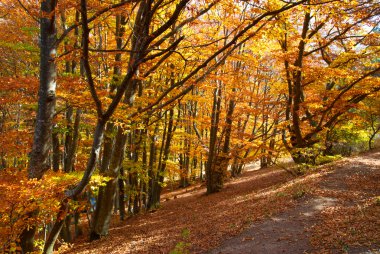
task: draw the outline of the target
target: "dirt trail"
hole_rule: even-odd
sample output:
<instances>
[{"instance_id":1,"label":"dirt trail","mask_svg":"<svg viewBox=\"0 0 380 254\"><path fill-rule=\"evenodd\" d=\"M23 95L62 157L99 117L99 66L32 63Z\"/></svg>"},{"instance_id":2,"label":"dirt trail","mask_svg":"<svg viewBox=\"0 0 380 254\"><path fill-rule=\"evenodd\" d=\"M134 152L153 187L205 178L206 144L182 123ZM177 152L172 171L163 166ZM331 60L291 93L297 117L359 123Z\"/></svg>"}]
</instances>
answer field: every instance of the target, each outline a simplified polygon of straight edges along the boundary
<instances>
[{"instance_id":1,"label":"dirt trail","mask_svg":"<svg viewBox=\"0 0 380 254\"><path fill-rule=\"evenodd\" d=\"M257 253L264 254L287 253L302 253L309 252L312 248L309 243L307 229L311 227L318 220L313 216L325 208L333 205L336 199L324 198L316 198L314 199L302 200L295 208L284 212L279 215L264 221L256 223L246 230L240 235L226 241L218 248L210 252L210 254L225 254L229 253L234 254Z\"/></svg>"},{"instance_id":2,"label":"dirt trail","mask_svg":"<svg viewBox=\"0 0 380 254\"><path fill-rule=\"evenodd\" d=\"M212 254L241 253L345 253L361 253L372 248L378 248L380 244L380 204L374 204L375 197L380 195L380 152L373 152L322 167L319 172L296 178L283 169L275 168L246 172L242 176L227 183L222 192L206 196L204 186L199 185L183 190L166 194L161 208L151 213L135 216L123 222L114 222L109 236L90 243L86 239L76 242L69 248L62 248L61 253L153 253L168 253L174 249L179 253L208 253Z\"/></svg>"},{"instance_id":3,"label":"dirt trail","mask_svg":"<svg viewBox=\"0 0 380 254\"><path fill-rule=\"evenodd\" d=\"M380 152L374 152L347 159L333 171L322 177L311 195L299 199L296 206L269 219L255 223L241 233L240 235L225 241L222 245L207 253L214 254L221 254L258 253L262 254L291 253L380 253L380 247L379 236L368 246L355 246L357 243L352 246L345 244L333 246L311 246L310 240L314 232L311 229L317 225L321 230L330 226L323 216L323 212L327 210L332 210L338 207L342 210L347 209L351 210L356 207L361 205L360 199L375 197L380 195ZM376 217L372 229L380 235L380 217ZM335 230L345 231L345 228L339 228ZM330 219L341 219L330 216ZM364 218L363 222L366 223Z\"/></svg>"}]
</instances>

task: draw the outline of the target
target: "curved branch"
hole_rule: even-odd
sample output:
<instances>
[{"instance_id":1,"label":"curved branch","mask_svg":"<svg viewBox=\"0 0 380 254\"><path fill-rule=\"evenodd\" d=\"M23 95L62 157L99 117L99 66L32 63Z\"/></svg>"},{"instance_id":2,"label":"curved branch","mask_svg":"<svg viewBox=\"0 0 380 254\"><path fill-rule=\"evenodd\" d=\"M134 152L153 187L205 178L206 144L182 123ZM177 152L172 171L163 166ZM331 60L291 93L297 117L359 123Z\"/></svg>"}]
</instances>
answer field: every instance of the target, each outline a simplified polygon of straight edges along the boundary
<instances>
[{"instance_id":1,"label":"curved branch","mask_svg":"<svg viewBox=\"0 0 380 254\"><path fill-rule=\"evenodd\" d=\"M86 0L81 0L81 6L82 28L83 32L82 35L83 43L82 56L82 60L88 82L91 95L95 103L96 107L97 114L99 118L103 116L102 104L97 94L95 87L94 78L93 80L91 69L89 62L89 33L90 31L88 26L87 11L87 4Z\"/></svg>"}]
</instances>

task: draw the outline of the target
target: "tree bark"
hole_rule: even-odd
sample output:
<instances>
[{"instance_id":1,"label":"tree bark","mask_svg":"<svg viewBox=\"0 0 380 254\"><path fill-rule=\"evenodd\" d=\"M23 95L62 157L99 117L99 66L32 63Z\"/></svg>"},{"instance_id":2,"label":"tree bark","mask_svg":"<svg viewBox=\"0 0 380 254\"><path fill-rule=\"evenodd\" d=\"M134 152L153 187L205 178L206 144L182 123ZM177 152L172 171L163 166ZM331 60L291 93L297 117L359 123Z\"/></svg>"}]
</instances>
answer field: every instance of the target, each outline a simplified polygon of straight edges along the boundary
<instances>
[{"instance_id":1,"label":"tree bark","mask_svg":"<svg viewBox=\"0 0 380 254\"><path fill-rule=\"evenodd\" d=\"M60 152L59 133L57 128L55 127L54 126L52 133L52 141L53 159L53 171L58 172L60 167L61 161L61 156Z\"/></svg>"},{"instance_id":2,"label":"tree bark","mask_svg":"<svg viewBox=\"0 0 380 254\"><path fill-rule=\"evenodd\" d=\"M105 186L100 186L97 201L90 237L91 240L95 240L100 238L100 237L108 234L109 225L110 221L116 193L117 184L118 182L117 178L121 167L121 163L124 157L124 152L126 141L126 136L123 129L119 128L115 139L115 143L113 151L109 169L103 174L106 176L111 178L111 180L107 181Z\"/></svg>"},{"instance_id":3,"label":"tree bark","mask_svg":"<svg viewBox=\"0 0 380 254\"><path fill-rule=\"evenodd\" d=\"M54 244L57 239L62 228L65 222L65 219L68 207L68 200L65 200L61 205L60 210L57 216L57 220L50 232L49 236L44 246L43 253L44 254L49 254L53 253L54 248Z\"/></svg>"},{"instance_id":4,"label":"tree bark","mask_svg":"<svg viewBox=\"0 0 380 254\"><path fill-rule=\"evenodd\" d=\"M36 178L41 179L45 172L50 168L49 157L49 151L51 147L53 120L55 111L56 93L56 63L55 65L56 47L55 43L56 41L55 10L57 4L57 0L46 0L41 2L40 9L42 13L40 20L40 79L38 97L38 108L32 148L29 162L28 173L28 179ZM33 226L23 230L21 237L21 245L24 253L31 252L34 250L34 235L37 227Z\"/></svg>"},{"instance_id":5,"label":"tree bark","mask_svg":"<svg viewBox=\"0 0 380 254\"><path fill-rule=\"evenodd\" d=\"M216 163L219 159L217 158L218 152L217 144L218 140L217 136L218 132L219 122L219 118L221 106L221 84L218 84L217 88L215 88L214 93L213 105L211 117L210 137L209 146L209 152L206 171L207 185L207 194L215 193L220 191L223 185L223 178L222 173L219 169L222 164Z\"/></svg>"},{"instance_id":6,"label":"tree bark","mask_svg":"<svg viewBox=\"0 0 380 254\"><path fill-rule=\"evenodd\" d=\"M74 171L74 166L75 156L77 148L79 137L79 129L81 114L81 110L79 109L76 110L74 125L72 123L73 108L70 106L66 114L66 118L68 122L68 131L66 135L65 146L64 167L64 172L68 173Z\"/></svg>"},{"instance_id":7,"label":"tree bark","mask_svg":"<svg viewBox=\"0 0 380 254\"><path fill-rule=\"evenodd\" d=\"M100 187L96 210L95 213L94 224L91 231L91 238L92 240L100 238L103 235L107 235L109 226L110 219L115 198L115 193L117 186L117 181L118 173L121 167L121 164L124 158L124 151L127 138L123 130L119 127L112 155L112 160L108 171L106 175L111 177L112 179L106 183L106 187ZM134 49L130 56L128 71L138 61L148 45L146 43L149 33L149 29L151 18L150 14L151 10L151 1L142 1L140 4L135 20L135 25L133 29L132 44L132 49ZM131 104L133 104L133 100L139 81L135 79L130 79L125 92L124 102ZM118 31L122 31L120 27Z\"/></svg>"},{"instance_id":8,"label":"tree bark","mask_svg":"<svg viewBox=\"0 0 380 254\"><path fill-rule=\"evenodd\" d=\"M157 194L159 186L159 175L158 172L160 171L155 168L157 153L157 151L155 143L157 139L158 127L156 124L153 134L150 139L149 161L148 169L149 183L149 188L148 205L147 205L149 210L150 209L155 208L158 201L157 200Z\"/></svg>"},{"instance_id":9,"label":"tree bark","mask_svg":"<svg viewBox=\"0 0 380 254\"><path fill-rule=\"evenodd\" d=\"M40 80L38 98L38 105L37 118L34 135L33 144L28 171L29 178L34 178L41 179L45 172L50 168L49 159L49 151L51 146L51 142L53 122L52 122L55 112L56 90L56 66L55 62L56 48L55 44L56 38L55 16L53 15L57 3L56 0L46 0L41 3L41 11L45 14L50 14L48 15L43 15L40 20Z\"/></svg>"}]
</instances>

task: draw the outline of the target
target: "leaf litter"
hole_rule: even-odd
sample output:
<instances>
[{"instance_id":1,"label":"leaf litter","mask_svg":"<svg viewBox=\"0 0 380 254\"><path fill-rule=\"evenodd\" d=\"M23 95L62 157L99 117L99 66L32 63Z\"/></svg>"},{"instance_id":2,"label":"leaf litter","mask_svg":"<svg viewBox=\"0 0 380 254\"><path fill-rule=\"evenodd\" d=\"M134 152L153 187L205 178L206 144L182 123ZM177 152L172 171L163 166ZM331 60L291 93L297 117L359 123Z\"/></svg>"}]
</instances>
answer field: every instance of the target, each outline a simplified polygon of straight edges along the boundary
<instances>
[{"instance_id":1,"label":"leaf litter","mask_svg":"<svg viewBox=\"0 0 380 254\"><path fill-rule=\"evenodd\" d=\"M63 248L58 252L65 253L167 253L178 249L184 253L205 253L213 250L224 254L220 246L235 238L239 238L239 244L255 244L260 238L249 236L239 237L253 225L270 221L276 223L276 215L284 214L305 230L296 229L295 236L283 230L277 230L276 237L263 231L261 237L267 241L285 242L308 247L308 253L338 253L357 248L372 249L378 248L380 243L380 200L380 152L376 151L353 158L349 158L320 167L301 177L295 177L284 170L276 167L245 172L241 177L230 180L219 194L205 195L205 187L200 184L163 194L161 208L151 213L140 214L120 222L114 217L109 235L97 241L90 242L85 238L79 239L69 247ZM308 214L303 211L313 224L301 218L296 208L316 197L326 202L333 199L333 204L322 206L319 211ZM246 249L252 251L251 246Z\"/></svg>"}]
</instances>

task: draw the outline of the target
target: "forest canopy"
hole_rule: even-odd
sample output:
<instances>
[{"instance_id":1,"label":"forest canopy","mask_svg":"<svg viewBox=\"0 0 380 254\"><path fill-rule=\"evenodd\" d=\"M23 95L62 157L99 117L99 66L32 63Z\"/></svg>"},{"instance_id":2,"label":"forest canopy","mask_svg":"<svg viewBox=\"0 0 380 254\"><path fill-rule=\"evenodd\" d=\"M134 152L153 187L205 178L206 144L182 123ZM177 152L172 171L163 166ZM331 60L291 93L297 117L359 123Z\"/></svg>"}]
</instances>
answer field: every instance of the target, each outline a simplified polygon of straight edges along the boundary
<instances>
[{"instance_id":1,"label":"forest canopy","mask_svg":"<svg viewBox=\"0 0 380 254\"><path fill-rule=\"evenodd\" d=\"M380 2L368 0L267 0L236 1L224 0L46 0L41 1L17 0L3 0L0 4L0 248L21 248L25 253L36 250L51 253L58 238L69 243L80 234L83 221L88 220L91 240L95 240L108 234L112 214L117 210L122 221L128 216L159 208L162 191L167 185L185 187L197 181L205 181L208 195L222 190L224 182L229 178L239 176L248 164L259 161L262 169L275 164L282 158L291 158L296 164L313 165L328 162L335 158L375 147L380 127L379 96L380 84ZM69 228L73 222L76 228L74 234Z\"/></svg>"}]
</instances>

